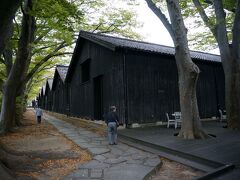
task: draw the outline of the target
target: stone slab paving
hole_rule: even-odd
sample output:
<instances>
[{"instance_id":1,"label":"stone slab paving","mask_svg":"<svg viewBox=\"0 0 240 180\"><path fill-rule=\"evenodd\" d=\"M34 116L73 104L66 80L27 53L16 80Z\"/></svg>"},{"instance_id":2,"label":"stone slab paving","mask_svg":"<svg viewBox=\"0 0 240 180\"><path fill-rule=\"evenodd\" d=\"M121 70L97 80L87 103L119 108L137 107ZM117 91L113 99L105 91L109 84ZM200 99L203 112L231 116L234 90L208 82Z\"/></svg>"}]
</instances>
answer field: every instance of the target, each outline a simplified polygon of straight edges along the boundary
<instances>
[{"instance_id":1,"label":"stone slab paving","mask_svg":"<svg viewBox=\"0 0 240 180\"><path fill-rule=\"evenodd\" d=\"M68 175L63 178L65 180L76 180L81 179L86 180L90 179L103 180L137 180L146 179L151 174L155 172L160 166L161 162L158 156L154 154L140 150L122 143L120 142L116 145L108 145L107 137L103 137L95 133L86 130L86 129L74 126L71 124L60 120L50 115L44 114L44 118L50 123L55 126L58 130L71 140L82 148L88 150L92 155L93 159L86 163L79 165L75 171Z\"/></svg>"}]
</instances>

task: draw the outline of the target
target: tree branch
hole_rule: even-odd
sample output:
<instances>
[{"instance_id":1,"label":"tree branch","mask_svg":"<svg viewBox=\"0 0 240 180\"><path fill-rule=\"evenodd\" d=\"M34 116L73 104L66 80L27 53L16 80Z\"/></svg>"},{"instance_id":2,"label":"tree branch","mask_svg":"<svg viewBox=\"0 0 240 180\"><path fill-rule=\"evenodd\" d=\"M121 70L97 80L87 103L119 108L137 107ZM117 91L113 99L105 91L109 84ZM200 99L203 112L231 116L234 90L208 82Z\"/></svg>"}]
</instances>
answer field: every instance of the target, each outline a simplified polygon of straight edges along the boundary
<instances>
[{"instance_id":1,"label":"tree branch","mask_svg":"<svg viewBox=\"0 0 240 180\"><path fill-rule=\"evenodd\" d=\"M204 23L210 30L216 39L217 39L217 34L216 25L211 24L210 20L201 4L199 0L192 0L200 15Z\"/></svg>"},{"instance_id":2,"label":"tree branch","mask_svg":"<svg viewBox=\"0 0 240 180\"><path fill-rule=\"evenodd\" d=\"M43 38L44 38L46 34L47 34L52 30L48 29L40 35L34 40L34 44L35 44L39 43L42 39Z\"/></svg>"},{"instance_id":3,"label":"tree branch","mask_svg":"<svg viewBox=\"0 0 240 180\"><path fill-rule=\"evenodd\" d=\"M55 67L56 65L55 64L49 67L48 66L50 65L46 65L38 69L37 73L38 71L38 73L42 71L51 69Z\"/></svg>"},{"instance_id":4,"label":"tree branch","mask_svg":"<svg viewBox=\"0 0 240 180\"><path fill-rule=\"evenodd\" d=\"M97 30L99 29L102 24L103 23L99 23L96 28L92 31L93 33Z\"/></svg>"},{"instance_id":5,"label":"tree branch","mask_svg":"<svg viewBox=\"0 0 240 180\"><path fill-rule=\"evenodd\" d=\"M61 53L57 53L51 56L53 57L67 55L72 55L74 53L72 52L65 52Z\"/></svg>"},{"instance_id":6,"label":"tree branch","mask_svg":"<svg viewBox=\"0 0 240 180\"><path fill-rule=\"evenodd\" d=\"M46 56L36 64L34 68L28 73L26 77L25 82L28 82L31 78L38 70L41 66L51 58L54 57L57 52L61 49L67 46L68 45L64 42L66 41L64 41L49 54Z\"/></svg>"},{"instance_id":7,"label":"tree branch","mask_svg":"<svg viewBox=\"0 0 240 180\"><path fill-rule=\"evenodd\" d=\"M217 41L219 46L220 52L223 56L225 53L229 54L229 44L227 34L226 25L226 21L225 16L226 18L226 13L225 13L223 8L223 4L221 0L214 0L214 5L216 17L217 29Z\"/></svg>"},{"instance_id":8,"label":"tree branch","mask_svg":"<svg viewBox=\"0 0 240 180\"><path fill-rule=\"evenodd\" d=\"M161 21L166 28L173 39L173 40L175 39L175 35L173 30L172 27L171 23L170 23L165 15L166 14L163 14L161 10L154 4L152 0L144 0L147 2L148 6L155 14Z\"/></svg>"},{"instance_id":9,"label":"tree branch","mask_svg":"<svg viewBox=\"0 0 240 180\"><path fill-rule=\"evenodd\" d=\"M41 51L48 48L52 47L56 47L58 45L62 43L55 43L57 44L53 44L48 46L41 47L37 49L35 49L31 55L32 56L39 52L40 51Z\"/></svg>"}]
</instances>

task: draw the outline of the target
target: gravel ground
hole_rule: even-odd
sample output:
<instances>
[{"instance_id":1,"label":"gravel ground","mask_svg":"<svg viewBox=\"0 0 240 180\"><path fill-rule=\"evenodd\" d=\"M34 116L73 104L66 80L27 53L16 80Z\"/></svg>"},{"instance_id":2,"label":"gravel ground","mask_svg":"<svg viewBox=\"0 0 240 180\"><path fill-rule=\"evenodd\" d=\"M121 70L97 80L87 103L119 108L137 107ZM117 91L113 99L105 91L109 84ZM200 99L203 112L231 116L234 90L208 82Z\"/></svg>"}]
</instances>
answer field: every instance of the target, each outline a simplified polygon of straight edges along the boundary
<instances>
[{"instance_id":1,"label":"gravel ground","mask_svg":"<svg viewBox=\"0 0 240 180\"><path fill-rule=\"evenodd\" d=\"M0 160L4 162L8 165L8 168L14 172L18 178L23 179L51 179L58 179L73 171L78 165L86 162L91 160L91 156L87 151L83 150L65 137L65 136L60 133L51 125L43 120L42 124L37 124L35 118L34 111L28 110L24 115L23 126L14 130L13 132L1 137L0 140L1 145L4 146L4 155L0 155Z\"/></svg>"}]
</instances>

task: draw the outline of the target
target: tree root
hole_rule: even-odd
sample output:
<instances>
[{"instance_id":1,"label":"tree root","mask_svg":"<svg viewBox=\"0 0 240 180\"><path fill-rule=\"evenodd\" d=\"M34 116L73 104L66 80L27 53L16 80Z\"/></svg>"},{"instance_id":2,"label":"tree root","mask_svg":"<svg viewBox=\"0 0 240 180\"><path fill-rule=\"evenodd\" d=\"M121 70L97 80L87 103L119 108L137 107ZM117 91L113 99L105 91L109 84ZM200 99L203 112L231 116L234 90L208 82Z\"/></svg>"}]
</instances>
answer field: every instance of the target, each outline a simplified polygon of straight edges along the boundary
<instances>
[{"instance_id":1,"label":"tree root","mask_svg":"<svg viewBox=\"0 0 240 180\"><path fill-rule=\"evenodd\" d=\"M184 139L206 139L211 137L202 130L191 131L187 130L186 131L182 130L181 130L178 135L178 137L180 137Z\"/></svg>"},{"instance_id":2,"label":"tree root","mask_svg":"<svg viewBox=\"0 0 240 180\"><path fill-rule=\"evenodd\" d=\"M15 176L15 174L7 167L6 166L6 161L3 161L3 157L7 155L6 154L4 150L3 151L2 146L0 143L0 175L2 179L11 180L16 179Z\"/></svg>"},{"instance_id":3,"label":"tree root","mask_svg":"<svg viewBox=\"0 0 240 180\"><path fill-rule=\"evenodd\" d=\"M0 174L2 179L7 180L12 180L16 179L14 174L0 161Z\"/></svg>"},{"instance_id":4,"label":"tree root","mask_svg":"<svg viewBox=\"0 0 240 180\"><path fill-rule=\"evenodd\" d=\"M24 170L24 166L22 162L29 162L33 163L33 160L29 157L25 155L22 153L18 153L11 151L13 150L9 150L5 147L3 147L0 143L0 162L5 165L5 167L11 170L17 171L15 170L19 170L18 171Z\"/></svg>"}]
</instances>

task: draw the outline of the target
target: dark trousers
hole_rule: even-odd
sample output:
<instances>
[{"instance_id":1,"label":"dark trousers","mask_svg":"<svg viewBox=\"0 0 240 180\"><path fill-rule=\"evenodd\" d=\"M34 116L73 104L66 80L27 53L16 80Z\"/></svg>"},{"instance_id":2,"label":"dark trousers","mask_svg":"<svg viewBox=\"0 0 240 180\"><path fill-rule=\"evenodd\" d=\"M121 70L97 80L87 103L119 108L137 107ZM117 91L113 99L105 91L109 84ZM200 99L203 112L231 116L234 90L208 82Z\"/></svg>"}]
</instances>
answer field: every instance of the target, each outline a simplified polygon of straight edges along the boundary
<instances>
[{"instance_id":1,"label":"dark trousers","mask_svg":"<svg viewBox=\"0 0 240 180\"><path fill-rule=\"evenodd\" d=\"M41 121L41 116L37 116L37 121L40 125Z\"/></svg>"}]
</instances>

